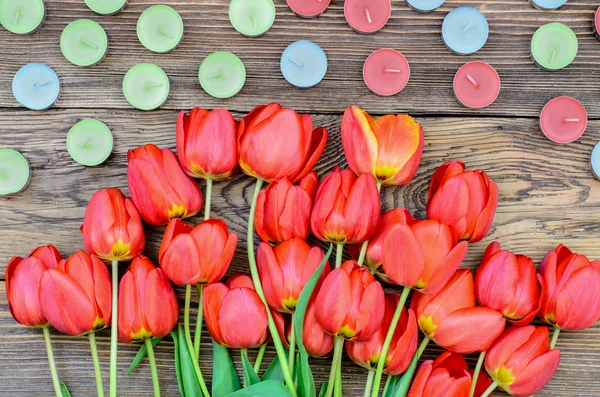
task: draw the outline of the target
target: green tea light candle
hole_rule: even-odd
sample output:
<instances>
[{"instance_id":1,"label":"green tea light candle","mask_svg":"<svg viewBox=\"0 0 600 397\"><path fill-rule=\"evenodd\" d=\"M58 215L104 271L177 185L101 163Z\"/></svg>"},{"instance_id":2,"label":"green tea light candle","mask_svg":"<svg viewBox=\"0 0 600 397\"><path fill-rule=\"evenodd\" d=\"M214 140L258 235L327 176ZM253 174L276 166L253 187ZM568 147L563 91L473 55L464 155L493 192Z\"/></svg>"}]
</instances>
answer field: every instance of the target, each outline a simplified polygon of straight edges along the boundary
<instances>
[{"instance_id":1,"label":"green tea light candle","mask_svg":"<svg viewBox=\"0 0 600 397\"><path fill-rule=\"evenodd\" d=\"M158 53L168 53L177 47L180 43L183 37L184 27L181 16L171 7L163 5L156 5L148 8L141 14L137 24L137 34L142 45L151 51Z\"/></svg>"},{"instance_id":2,"label":"green tea light candle","mask_svg":"<svg viewBox=\"0 0 600 397\"><path fill-rule=\"evenodd\" d=\"M143 63L133 66L126 74L123 81L123 91L126 98L129 103L136 108L142 110L153 110L161 106L168 98L170 86L168 76L161 68L153 64L147 63Z\"/></svg>"},{"instance_id":3,"label":"green tea light candle","mask_svg":"<svg viewBox=\"0 0 600 397\"><path fill-rule=\"evenodd\" d=\"M272 26L275 20L276 14L275 6L272 0L231 0L229 8L229 16L232 26L240 33L248 37L259 37L266 33Z\"/></svg>"},{"instance_id":4,"label":"green tea light candle","mask_svg":"<svg viewBox=\"0 0 600 397\"><path fill-rule=\"evenodd\" d=\"M124 9L127 5L127 0L85 0L86 5L93 11L98 14L103 15L114 15L118 13Z\"/></svg>"},{"instance_id":5,"label":"green tea light candle","mask_svg":"<svg viewBox=\"0 0 600 397\"><path fill-rule=\"evenodd\" d=\"M77 123L69 130L66 141L67 149L70 156L78 163L87 166L97 166L103 163L109 158L112 153L113 147L113 137L111 131L103 122L93 119L84 119Z\"/></svg>"},{"instance_id":6,"label":"green tea light candle","mask_svg":"<svg viewBox=\"0 0 600 397\"><path fill-rule=\"evenodd\" d=\"M246 73L244 65L240 59L235 55L229 52L215 52L207 57L200 66L199 73L199 80L202 87L209 95L218 98L228 98L234 96L240 91L244 84L246 79Z\"/></svg>"},{"instance_id":7,"label":"green tea light candle","mask_svg":"<svg viewBox=\"0 0 600 397\"><path fill-rule=\"evenodd\" d=\"M70 23L63 31L61 35L60 42L61 50L66 59L75 65L80 66L92 66L100 62L106 54L108 47L108 41L107 36L103 28L97 23L91 20L85 19L80 19Z\"/></svg>"},{"instance_id":8,"label":"green tea light candle","mask_svg":"<svg viewBox=\"0 0 600 397\"><path fill-rule=\"evenodd\" d=\"M7 195L19 193L26 188L30 180L30 170L28 162L24 156L19 152L13 149L7 148L0 148L0 195Z\"/></svg>"},{"instance_id":9,"label":"green tea light candle","mask_svg":"<svg viewBox=\"0 0 600 397\"><path fill-rule=\"evenodd\" d=\"M26 35L36 32L42 25L45 19L45 8L43 0L0 0L0 24L9 31L13 33Z\"/></svg>"},{"instance_id":10,"label":"green tea light candle","mask_svg":"<svg viewBox=\"0 0 600 397\"><path fill-rule=\"evenodd\" d=\"M531 55L534 62L538 67L548 70L558 70L567 66L575 59L578 49L578 41L576 36L571 28L561 23L549 23L540 27L533 36L531 42Z\"/></svg>"}]
</instances>

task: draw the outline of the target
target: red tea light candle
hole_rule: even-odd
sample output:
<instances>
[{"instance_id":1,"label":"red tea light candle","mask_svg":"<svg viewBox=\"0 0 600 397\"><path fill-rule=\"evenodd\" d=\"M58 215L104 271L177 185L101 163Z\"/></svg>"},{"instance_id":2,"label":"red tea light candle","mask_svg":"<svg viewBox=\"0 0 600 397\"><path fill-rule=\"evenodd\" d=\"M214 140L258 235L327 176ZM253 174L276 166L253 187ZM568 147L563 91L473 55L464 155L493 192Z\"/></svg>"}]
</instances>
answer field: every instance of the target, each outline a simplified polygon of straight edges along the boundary
<instances>
[{"instance_id":1,"label":"red tea light candle","mask_svg":"<svg viewBox=\"0 0 600 397\"><path fill-rule=\"evenodd\" d=\"M453 86L455 95L459 102L466 107L475 109L487 107L495 101L500 91L501 84L499 76L495 69L490 65L484 62L469 62L461 67L457 72L454 78Z\"/></svg>"},{"instance_id":2,"label":"red tea light candle","mask_svg":"<svg viewBox=\"0 0 600 397\"><path fill-rule=\"evenodd\" d=\"M391 4L390 0L346 0L344 4L344 11L345 17L349 25L356 31L363 34L372 34L382 29L388 21L391 15Z\"/></svg>"},{"instance_id":3,"label":"red tea light candle","mask_svg":"<svg viewBox=\"0 0 600 397\"><path fill-rule=\"evenodd\" d=\"M543 133L551 140L558 143L569 143L574 141L583 135L587 126L587 113L582 104L575 99L570 97L563 96L550 100L544 107L540 115L540 127Z\"/></svg>"},{"instance_id":4,"label":"red tea light candle","mask_svg":"<svg viewBox=\"0 0 600 397\"><path fill-rule=\"evenodd\" d=\"M399 93L406 85L410 76L410 69L409 64L405 57L399 52L392 49L387 48L374 51L367 59L363 68L363 77L366 84L370 90L379 95L384 96L390 96Z\"/></svg>"},{"instance_id":5,"label":"red tea light candle","mask_svg":"<svg viewBox=\"0 0 600 397\"><path fill-rule=\"evenodd\" d=\"M600 7L596 10L594 18L594 32L598 40L600 40Z\"/></svg>"},{"instance_id":6,"label":"red tea light candle","mask_svg":"<svg viewBox=\"0 0 600 397\"><path fill-rule=\"evenodd\" d=\"M287 0L287 3L290 9L297 15L303 18L314 18L320 16L327 8L330 4L331 0Z\"/></svg>"}]
</instances>

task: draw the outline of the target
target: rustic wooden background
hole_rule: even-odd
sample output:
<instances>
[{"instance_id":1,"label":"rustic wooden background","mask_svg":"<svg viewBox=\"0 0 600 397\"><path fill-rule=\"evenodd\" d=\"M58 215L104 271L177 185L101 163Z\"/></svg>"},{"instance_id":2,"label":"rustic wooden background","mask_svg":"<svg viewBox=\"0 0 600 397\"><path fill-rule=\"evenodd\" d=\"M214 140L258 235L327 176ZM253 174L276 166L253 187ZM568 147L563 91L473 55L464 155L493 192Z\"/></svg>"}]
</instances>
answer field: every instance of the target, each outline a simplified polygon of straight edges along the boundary
<instances>
[{"instance_id":1,"label":"rustic wooden background","mask_svg":"<svg viewBox=\"0 0 600 397\"><path fill-rule=\"evenodd\" d=\"M175 118L179 109L225 107L235 111L238 118L259 104L275 101L314 115L315 124L328 127L331 139L317 168L322 174L344 161L339 135L340 114L353 103L374 114L407 112L416 117L425 129L425 153L419 172L408 186L383 191L384 208L405 207L423 219L429 180L435 168L447 159L463 159L470 168L484 168L500 187L500 203L492 232L486 240L471 246L464 266L476 268L488 243L498 239L504 248L532 256L538 264L545 253L561 242L593 258L600 258L600 184L592 175L589 164L591 150L600 137L600 69L600 44L592 33L593 13L598 4L590 0L573 0L556 12L535 11L526 0L450 0L430 15L413 12L401 0L392 0L392 17L382 32L368 36L354 33L344 21L342 0L334 0L327 12L318 19L304 20L293 15L283 0L277 0L277 21L269 33L253 40L237 34L228 22L228 0L147 1L131 0L127 9L116 16L101 17L88 10L82 0L47 0L48 19L40 31L30 36L17 36L0 28L0 146L18 148L30 161L33 179L27 190L15 196L0 198L0 395L38 397L53 395L41 333L18 325L9 314L4 289L4 268L11 256L28 254L36 245L54 243L66 256L83 247L79 229L88 199L98 189L116 186L126 191L126 151L148 142L175 148ZM562 363L555 377L538 396L599 396L600 388L600 325L583 332L562 334L557 346L562 352ZM573 28L579 39L579 53L573 64L559 72L546 72L535 67L529 57L529 40L539 25L558 20ZM19 107L11 92L12 77L23 64L42 61L55 69L61 78L62 95L54 108L44 112L31 112ZM464 4L481 9L490 23L490 37L484 49L469 57L453 55L443 46L440 36L442 20L449 10ZM566 94L581 100L591 119L586 134L574 144L560 145L547 141L538 128L538 113L547 100ZM493 64L502 78L502 90L496 103L482 111L462 108L452 95L452 80L455 72L465 61L482 60ZM78 68L66 62L58 46L61 30L76 18L90 18L102 24L109 36L109 56L93 68ZM142 61L157 63L171 79L171 96L161 110L152 112L133 111L121 93L122 77L131 66ZM135 34L136 19L147 6L168 3L182 15L186 34L180 46L168 55L153 54L142 47ZM330 62L326 79L316 87L304 91L290 86L279 73L279 57L285 47L297 39L313 40L324 48ZM66 151L65 137L71 125L87 116L103 120L115 135L115 153L103 167L87 168L73 162ZM411 64L411 79L403 92L385 99L372 94L362 82L362 65L368 54L384 46L401 50ZM235 52L246 65L248 79L241 93L230 100L217 100L202 92L197 79L198 65L210 52L224 50ZM223 218L241 237L231 271L247 271L244 240L253 180L240 175L232 181L216 184L213 201L214 216ZM87 339L52 334L59 375L68 384L74 396L95 396L95 386ZM124 374L138 347L120 345L120 396L151 396L150 371L145 362L130 376ZM156 347L163 396L178 396L172 356L172 342L167 341ZM366 372L348 361L344 362L344 396L361 396ZM103 331L98 340L105 380L108 384L109 333ZM163 228L148 228L148 255L155 260ZM316 361L313 370L319 383L327 376L329 362ZM204 335L203 373L210 374L209 337ZM428 348L426 359L441 353L439 348ZM265 363L274 355L269 349Z\"/></svg>"}]
</instances>

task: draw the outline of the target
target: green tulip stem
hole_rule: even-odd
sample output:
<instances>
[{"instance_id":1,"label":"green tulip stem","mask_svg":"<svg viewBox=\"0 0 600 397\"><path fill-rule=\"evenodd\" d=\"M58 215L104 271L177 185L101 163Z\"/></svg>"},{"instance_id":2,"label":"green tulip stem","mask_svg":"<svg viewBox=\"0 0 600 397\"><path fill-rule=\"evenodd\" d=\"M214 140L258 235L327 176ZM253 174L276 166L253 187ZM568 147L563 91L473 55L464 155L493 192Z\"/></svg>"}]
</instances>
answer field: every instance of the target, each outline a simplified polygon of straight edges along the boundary
<instances>
[{"instance_id":1,"label":"green tulip stem","mask_svg":"<svg viewBox=\"0 0 600 397\"><path fill-rule=\"evenodd\" d=\"M378 397L380 385L387 356L391 343L394 334L406 301L411 290L410 287L405 286L402 291L400 298L384 342L378 362L373 387L372 397Z\"/></svg>"},{"instance_id":2,"label":"green tulip stem","mask_svg":"<svg viewBox=\"0 0 600 397\"><path fill-rule=\"evenodd\" d=\"M95 374L97 390L98 397L104 397L104 391L102 375L101 370L98 353L96 340L96 336L95 332L91 332L88 334Z\"/></svg>"},{"instance_id":3,"label":"green tulip stem","mask_svg":"<svg viewBox=\"0 0 600 397\"><path fill-rule=\"evenodd\" d=\"M364 393L364 397L368 397L370 396L373 385L374 376L375 374L375 370L369 370L367 379ZM387 385L387 380L386 383Z\"/></svg>"},{"instance_id":4,"label":"green tulip stem","mask_svg":"<svg viewBox=\"0 0 600 397\"><path fill-rule=\"evenodd\" d=\"M561 331L561 329L557 327L555 327L552 337L550 345L550 348L551 350L555 348L555 347Z\"/></svg>"},{"instance_id":5,"label":"green tulip stem","mask_svg":"<svg viewBox=\"0 0 600 397\"><path fill-rule=\"evenodd\" d=\"M247 243L247 249L250 271L256 292L265 306L268 319L268 325L272 340L277 353L287 389L293 397L297 396L293 378L288 365L288 358L280 338L277 327L274 321L264 293L258 272L255 255L254 238L254 221L258 196L264 181L257 178L256 182L248 220Z\"/></svg>"},{"instance_id":6,"label":"green tulip stem","mask_svg":"<svg viewBox=\"0 0 600 397\"><path fill-rule=\"evenodd\" d=\"M336 378L337 374L337 368L343 351L344 339L336 335L334 345L334 350L327 389L326 390L325 397L332 397Z\"/></svg>"},{"instance_id":7,"label":"green tulip stem","mask_svg":"<svg viewBox=\"0 0 600 397\"><path fill-rule=\"evenodd\" d=\"M160 387L157 369L156 361L152 344L151 339L146 339L145 342L146 347L148 356L150 363L154 393L154 397L161 397L160 391Z\"/></svg>"},{"instance_id":8,"label":"green tulip stem","mask_svg":"<svg viewBox=\"0 0 600 397\"><path fill-rule=\"evenodd\" d=\"M388 375L385 383L383 391L382 396L385 397L390 385L392 380L392 376L390 375Z\"/></svg>"},{"instance_id":9,"label":"green tulip stem","mask_svg":"<svg viewBox=\"0 0 600 397\"><path fill-rule=\"evenodd\" d=\"M206 220L210 219L211 207L212 190L213 180L209 178L206 181L205 207L204 220Z\"/></svg>"},{"instance_id":10,"label":"green tulip stem","mask_svg":"<svg viewBox=\"0 0 600 397\"><path fill-rule=\"evenodd\" d=\"M243 386L243 388L245 388L249 386L246 381L247 378L246 367L244 367ZM240 354L247 359L248 359L248 354L247 349L240 349Z\"/></svg>"},{"instance_id":11,"label":"green tulip stem","mask_svg":"<svg viewBox=\"0 0 600 397\"><path fill-rule=\"evenodd\" d=\"M61 386L60 381L57 374L55 361L52 348L52 344L49 331L49 326L43 326L43 332L47 353L48 361L52 378L53 384L55 391L57 397L63 397L62 389Z\"/></svg>"},{"instance_id":12,"label":"green tulip stem","mask_svg":"<svg viewBox=\"0 0 600 397\"><path fill-rule=\"evenodd\" d=\"M429 343L431 338L425 335L419 347L413 357L408 368L402 376L401 381L406 377L408 382L404 382L402 386L396 395L396 396L405 397L409 391L408 389L415 373L417 366L418 362Z\"/></svg>"},{"instance_id":13,"label":"green tulip stem","mask_svg":"<svg viewBox=\"0 0 600 397\"><path fill-rule=\"evenodd\" d=\"M257 354L256 360L254 365L254 369L257 374L259 374L260 369L264 356L268 344L266 341L260 348Z\"/></svg>"},{"instance_id":14,"label":"green tulip stem","mask_svg":"<svg viewBox=\"0 0 600 397\"><path fill-rule=\"evenodd\" d=\"M199 299L197 316L195 332L194 337L194 350L197 360L200 356L200 349L201 337L203 321L203 290L204 284L197 284L196 286L198 293Z\"/></svg>"},{"instance_id":15,"label":"green tulip stem","mask_svg":"<svg viewBox=\"0 0 600 397\"><path fill-rule=\"evenodd\" d=\"M110 363L110 397L117 397L117 362L118 340L118 303L119 277L118 272L119 262L117 259L113 259L111 264L112 282L112 305L111 328L111 340Z\"/></svg>"},{"instance_id":16,"label":"green tulip stem","mask_svg":"<svg viewBox=\"0 0 600 397\"><path fill-rule=\"evenodd\" d=\"M361 248L357 262L359 266L362 266L364 262L369 242L369 240L365 241L364 241L361 247ZM380 193L381 190L381 182L377 181L377 188Z\"/></svg>"},{"instance_id":17,"label":"green tulip stem","mask_svg":"<svg viewBox=\"0 0 600 397\"><path fill-rule=\"evenodd\" d=\"M336 246L336 255L335 268L339 268L340 267L342 263L343 255L344 243L337 243Z\"/></svg>"},{"instance_id":18,"label":"green tulip stem","mask_svg":"<svg viewBox=\"0 0 600 397\"><path fill-rule=\"evenodd\" d=\"M342 355L340 354L336 368L336 375L334 389L334 397L343 397L342 394L342 375L341 371L342 367Z\"/></svg>"},{"instance_id":19,"label":"green tulip stem","mask_svg":"<svg viewBox=\"0 0 600 397\"><path fill-rule=\"evenodd\" d=\"M184 330L186 342L191 355L194 351L194 346L191 338L190 329L190 314L191 294L191 290L192 286L188 284L186 287L185 305L184 314ZM210 397L210 395L207 388L201 371L198 362L198 358L194 355L192 358L192 362L196 376L198 381L204 397Z\"/></svg>"},{"instance_id":20,"label":"green tulip stem","mask_svg":"<svg viewBox=\"0 0 600 397\"><path fill-rule=\"evenodd\" d=\"M493 391L498 387L498 384L495 380L485 391L480 397L486 397L490 396Z\"/></svg>"},{"instance_id":21,"label":"green tulip stem","mask_svg":"<svg viewBox=\"0 0 600 397\"><path fill-rule=\"evenodd\" d=\"M295 312L293 312L291 318L291 324L292 324L289 343L289 354L288 363L289 369L293 374L295 361L296 351L296 337L295 328L293 325L295 324L294 319L295 321Z\"/></svg>"},{"instance_id":22,"label":"green tulip stem","mask_svg":"<svg viewBox=\"0 0 600 397\"><path fill-rule=\"evenodd\" d=\"M473 375L472 380L469 397L474 397L477 381L484 362L484 361L487 351L484 351L480 353L475 369Z\"/></svg>"}]
</instances>

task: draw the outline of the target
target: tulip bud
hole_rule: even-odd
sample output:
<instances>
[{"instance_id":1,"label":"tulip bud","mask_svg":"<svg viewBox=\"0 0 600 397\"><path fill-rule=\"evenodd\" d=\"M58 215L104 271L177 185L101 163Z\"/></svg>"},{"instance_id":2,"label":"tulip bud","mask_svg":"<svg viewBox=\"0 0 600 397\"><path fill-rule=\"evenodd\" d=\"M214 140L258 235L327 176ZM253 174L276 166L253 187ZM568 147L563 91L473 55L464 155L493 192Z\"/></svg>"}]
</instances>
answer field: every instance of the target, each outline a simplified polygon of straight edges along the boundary
<instances>
[{"instance_id":1,"label":"tulip bud","mask_svg":"<svg viewBox=\"0 0 600 397\"><path fill-rule=\"evenodd\" d=\"M489 179L488 175L482 170L466 171L464 163L460 161L445 162L435 171L430 186L427 203L427 215L429 219L434 219L447 224L453 227L458 240L466 240L472 243L482 240L490 230L498 203L498 189L496 183Z\"/></svg>"},{"instance_id":2,"label":"tulip bud","mask_svg":"<svg viewBox=\"0 0 600 397\"><path fill-rule=\"evenodd\" d=\"M434 361L428 360L423 363L416 374L407 397L465 397L469 396L472 379L468 371L468 367L466 361L461 355L445 351ZM476 397L480 396L476 394Z\"/></svg>"},{"instance_id":3,"label":"tulip bud","mask_svg":"<svg viewBox=\"0 0 600 397\"><path fill-rule=\"evenodd\" d=\"M132 199L141 216L147 223L157 226L166 225L172 218L186 218L196 215L202 208L204 199L198 186L194 180L186 175L181 168L174 153L168 149L159 149L156 145L148 144L128 151L128 167L127 171L129 188Z\"/></svg>"}]
</instances>

